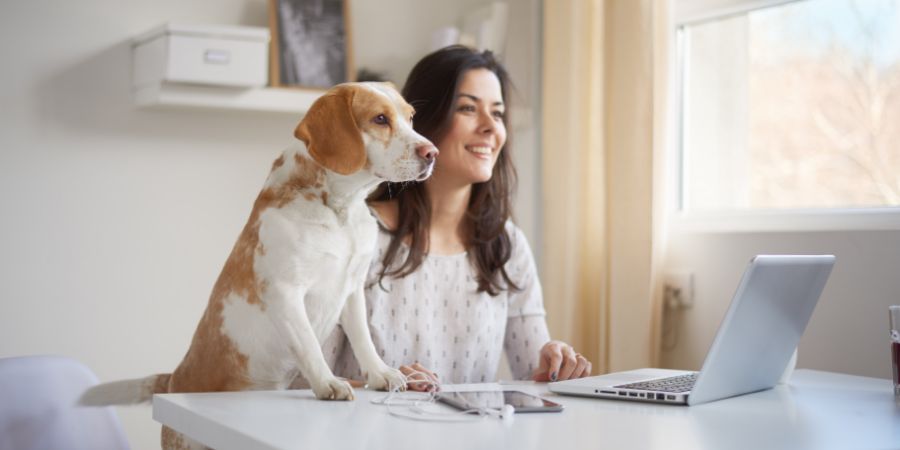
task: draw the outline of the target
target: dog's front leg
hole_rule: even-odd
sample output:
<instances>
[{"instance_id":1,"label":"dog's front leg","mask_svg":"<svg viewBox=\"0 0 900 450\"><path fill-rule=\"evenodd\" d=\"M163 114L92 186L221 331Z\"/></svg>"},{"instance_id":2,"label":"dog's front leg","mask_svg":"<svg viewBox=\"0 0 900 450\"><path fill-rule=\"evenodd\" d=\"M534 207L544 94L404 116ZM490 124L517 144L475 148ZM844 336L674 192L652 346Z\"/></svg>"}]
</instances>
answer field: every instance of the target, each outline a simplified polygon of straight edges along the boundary
<instances>
[{"instance_id":1,"label":"dog's front leg","mask_svg":"<svg viewBox=\"0 0 900 450\"><path fill-rule=\"evenodd\" d=\"M295 302L277 302L278 307L269 308L270 312L270 318L281 336L285 339L297 361L302 374L308 381L317 398L325 400L354 400L352 387L345 381L337 378L329 368L308 317L303 300ZM288 287L283 287L283 292L287 293L292 290Z\"/></svg>"},{"instance_id":2,"label":"dog's front leg","mask_svg":"<svg viewBox=\"0 0 900 450\"><path fill-rule=\"evenodd\" d=\"M367 321L364 291L362 286L350 295L341 314L341 324L347 336L360 367L367 378L368 388L383 390L392 390L396 389L405 390L406 384L404 375L398 370L387 366L378 355L372 340Z\"/></svg>"}]
</instances>

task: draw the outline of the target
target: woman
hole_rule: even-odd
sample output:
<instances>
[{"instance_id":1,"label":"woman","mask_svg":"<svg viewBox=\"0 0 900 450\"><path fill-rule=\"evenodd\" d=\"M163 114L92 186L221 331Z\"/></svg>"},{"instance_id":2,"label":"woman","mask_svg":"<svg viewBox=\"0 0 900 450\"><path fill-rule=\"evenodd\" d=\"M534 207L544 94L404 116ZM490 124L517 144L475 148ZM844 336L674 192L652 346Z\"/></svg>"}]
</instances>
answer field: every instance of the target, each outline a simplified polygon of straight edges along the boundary
<instances>
[{"instance_id":1,"label":"woman","mask_svg":"<svg viewBox=\"0 0 900 450\"><path fill-rule=\"evenodd\" d=\"M440 151L432 177L424 182L411 184L384 184L370 198L370 206L380 225L378 249L366 286L369 321L374 343L384 361L419 382L410 382L409 389L430 391L438 383L493 382L504 349L514 378L553 381L590 375L591 363L563 342L550 340L533 255L523 234L509 219L515 175L507 142L507 116L508 74L489 52L480 53L461 46L451 46L428 55L414 67L401 94L415 107L414 129L434 143ZM337 375L355 379L364 379L339 329L326 342L323 350Z\"/></svg>"}]
</instances>

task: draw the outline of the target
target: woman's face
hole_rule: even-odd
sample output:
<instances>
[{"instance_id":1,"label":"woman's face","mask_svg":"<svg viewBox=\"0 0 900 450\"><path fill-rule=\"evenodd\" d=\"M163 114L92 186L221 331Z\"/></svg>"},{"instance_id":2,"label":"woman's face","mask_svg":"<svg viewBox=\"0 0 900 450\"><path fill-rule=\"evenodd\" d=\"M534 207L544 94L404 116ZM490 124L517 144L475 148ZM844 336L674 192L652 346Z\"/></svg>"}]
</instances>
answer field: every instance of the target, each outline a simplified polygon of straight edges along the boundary
<instances>
[{"instance_id":1,"label":"woman's face","mask_svg":"<svg viewBox=\"0 0 900 450\"><path fill-rule=\"evenodd\" d=\"M487 69L479 68L465 72L458 86L451 122L444 136L435 142L440 152L438 156L432 178L443 183L456 184L469 184L485 182L491 178L493 168L506 139L506 131L503 119L505 112L500 81L494 73Z\"/></svg>"}]
</instances>

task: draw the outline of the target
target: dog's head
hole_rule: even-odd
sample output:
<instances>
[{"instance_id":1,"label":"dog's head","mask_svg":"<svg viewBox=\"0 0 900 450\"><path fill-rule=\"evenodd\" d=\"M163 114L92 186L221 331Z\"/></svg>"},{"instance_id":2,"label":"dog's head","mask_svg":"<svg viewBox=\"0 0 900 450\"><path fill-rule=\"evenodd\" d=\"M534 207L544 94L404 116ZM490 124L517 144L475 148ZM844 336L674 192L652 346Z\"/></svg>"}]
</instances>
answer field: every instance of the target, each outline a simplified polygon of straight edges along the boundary
<instances>
[{"instance_id":1,"label":"dog's head","mask_svg":"<svg viewBox=\"0 0 900 450\"><path fill-rule=\"evenodd\" d=\"M391 83L367 83L345 83L332 88L315 101L295 130L295 136L306 144L310 155L320 164L330 170L343 175L348 175L364 169L381 179L395 182L424 180L431 174L438 151L432 143L414 131L411 122L414 109L404 100Z\"/></svg>"}]
</instances>

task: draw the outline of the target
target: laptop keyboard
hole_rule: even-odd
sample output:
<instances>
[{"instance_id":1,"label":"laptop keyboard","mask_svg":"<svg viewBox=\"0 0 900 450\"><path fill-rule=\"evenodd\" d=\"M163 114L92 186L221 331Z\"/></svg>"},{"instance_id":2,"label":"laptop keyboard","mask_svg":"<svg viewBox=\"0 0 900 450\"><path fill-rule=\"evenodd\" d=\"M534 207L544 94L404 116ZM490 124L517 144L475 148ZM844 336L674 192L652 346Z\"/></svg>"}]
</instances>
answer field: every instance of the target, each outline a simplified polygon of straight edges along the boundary
<instances>
[{"instance_id":1,"label":"laptop keyboard","mask_svg":"<svg viewBox=\"0 0 900 450\"><path fill-rule=\"evenodd\" d=\"M698 373L694 372L689 374L647 381L615 386L615 388L642 390L676 393L687 392L691 390L697 378Z\"/></svg>"}]
</instances>

